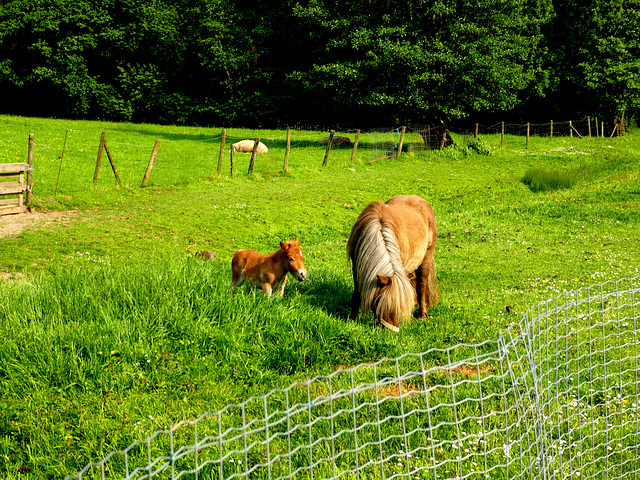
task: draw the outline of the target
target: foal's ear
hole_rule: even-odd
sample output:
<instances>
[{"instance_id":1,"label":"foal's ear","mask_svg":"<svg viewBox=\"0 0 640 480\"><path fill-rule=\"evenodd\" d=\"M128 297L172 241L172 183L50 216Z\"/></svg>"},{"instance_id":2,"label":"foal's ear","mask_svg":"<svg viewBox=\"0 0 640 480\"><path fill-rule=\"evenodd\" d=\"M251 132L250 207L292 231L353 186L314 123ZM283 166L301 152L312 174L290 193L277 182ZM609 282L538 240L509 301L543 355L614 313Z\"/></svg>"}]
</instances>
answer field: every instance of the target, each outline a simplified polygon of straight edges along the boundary
<instances>
[{"instance_id":1,"label":"foal's ear","mask_svg":"<svg viewBox=\"0 0 640 480\"><path fill-rule=\"evenodd\" d=\"M280 241L280 245L281 249L285 251L285 252L288 251L289 247L289 245L283 241Z\"/></svg>"},{"instance_id":2,"label":"foal's ear","mask_svg":"<svg viewBox=\"0 0 640 480\"><path fill-rule=\"evenodd\" d=\"M290 243L294 246L298 246L300 245L300 241L299 237L297 238Z\"/></svg>"},{"instance_id":3,"label":"foal's ear","mask_svg":"<svg viewBox=\"0 0 640 480\"><path fill-rule=\"evenodd\" d=\"M392 280L392 278L393 277L380 275L378 273L377 277L378 281L378 286L382 287L383 286L387 286L385 285L391 284Z\"/></svg>"}]
</instances>

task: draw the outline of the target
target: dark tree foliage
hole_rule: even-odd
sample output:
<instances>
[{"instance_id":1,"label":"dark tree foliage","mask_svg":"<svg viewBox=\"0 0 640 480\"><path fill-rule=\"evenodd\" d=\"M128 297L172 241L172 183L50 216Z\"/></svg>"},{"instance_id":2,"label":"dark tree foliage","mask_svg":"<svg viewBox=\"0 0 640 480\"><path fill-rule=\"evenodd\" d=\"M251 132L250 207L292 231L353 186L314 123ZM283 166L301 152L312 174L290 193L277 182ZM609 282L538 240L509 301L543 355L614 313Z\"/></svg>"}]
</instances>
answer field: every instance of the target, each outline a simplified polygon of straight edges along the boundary
<instances>
[{"instance_id":1,"label":"dark tree foliage","mask_svg":"<svg viewBox=\"0 0 640 480\"><path fill-rule=\"evenodd\" d=\"M549 90L548 101L544 103L550 110L554 108L563 116L575 113L597 115L611 119L618 117L626 110L627 115L636 115L640 102L640 0L555 0L554 5L556 14L550 25L547 35L554 48L549 57L549 66L554 82Z\"/></svg>"},{"instance_id":2,"label":"dark tree foliage","mask_svg":"<svg viewBox=\"0 0 640 480\"><path fill-rule=\"evenodd\" d=\"M167 123L262 127L293 125L359 127L447 121L482 115L518 115L544 109L565 114L619 115L622 109L632 116L640 104L639 83L640 0L411 0L401 3L384 0L285 0L277 4L257 0L0 0L0 112L17 114Z\"/></svg>"},{"instance_id":3,"label":"dark tree foliage","mask_svg":"<svg viewBox=\"0 0 640 480\"><path fill-rule=\"evenodd\" d=\"M16 0L5 4L0 12L0 88L23 94L11 97L3 110L23 113L148 122L165 122L188 123L205 119L214 122L229 115L226 107L246 83L249 45L235 19L228 14L234 9L223 0L186 1L152 0L109 0L105 1L59 0Z\"/></svg>"},{"instance_id":4,"label":"dark tree foliage","mask_svg":"<svg viewBox=\"0 0 640 480\"><path fill-rule=\"evenodd\" d=\"M383 118L391 124L402 122L419 122L436 118L460 119L474 112L511 110L518 105L521 92L542 92L546 84L545 76L541 69L542 56L540 26L549 19L550 7L543 0L531 6L525 1L482 0L478 1L412 0L408 2L391 2L384 0L355 0L351 2L332 0L313 0L294 6L294 13L304 27L310 48L308 63L291 72L290 78L298 90L309 96L315 112L321 110L323 100L331 99L340 119L375 118L379 124Z\"/></svg>"}]
</instances>

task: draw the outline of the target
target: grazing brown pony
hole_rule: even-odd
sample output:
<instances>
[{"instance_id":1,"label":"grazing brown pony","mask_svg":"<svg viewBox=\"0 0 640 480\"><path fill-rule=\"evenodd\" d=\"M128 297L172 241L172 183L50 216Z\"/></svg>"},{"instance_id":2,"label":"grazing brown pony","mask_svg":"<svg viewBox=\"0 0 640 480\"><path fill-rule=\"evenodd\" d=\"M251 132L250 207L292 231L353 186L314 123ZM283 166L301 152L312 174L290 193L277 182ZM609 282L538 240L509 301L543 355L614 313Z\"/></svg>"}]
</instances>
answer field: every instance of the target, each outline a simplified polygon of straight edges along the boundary
<instances>
[{"instance_id":1,"label":"grazing brown pony","mask_svg":"<svg viewBox=\"0 0 640 480\"><path fill-rule=\"evenodd\" d=\"M303 263L303 254L300 248L300 241L297 237L294 241L286 243L281 241L279 251L266 255L262 255L252 250L245 249L236 251L232 260L232 286L237 288L246 280L255 285L260 286L266 295L272 295L274 289L279 289L279 295L283 296L287 278L287 272L291 273L300 283L306 279L307 273Z\"/></svg>"},{"instance_id":2,"label":"grazing brown pony","mask_svg":"<svg viewBox=\"0 0 640 480\"><path fill-rule=\"evenodd\" d=\"M364 313L373 309L375 318L392 331L399 332L399 322L409 319L417 302L419 318L427 318L427 306L433 307L438 299L438 284L434 259L434 253L437 237L436 219L432 208L426 200L416 195L399 195L391 198L385 203L379 201L371 203L362 211L352 229L347 245L347 253L352 262L354 289L352 300L351 318L356 319L361 307Z\"/></svg>"}]
</instances>

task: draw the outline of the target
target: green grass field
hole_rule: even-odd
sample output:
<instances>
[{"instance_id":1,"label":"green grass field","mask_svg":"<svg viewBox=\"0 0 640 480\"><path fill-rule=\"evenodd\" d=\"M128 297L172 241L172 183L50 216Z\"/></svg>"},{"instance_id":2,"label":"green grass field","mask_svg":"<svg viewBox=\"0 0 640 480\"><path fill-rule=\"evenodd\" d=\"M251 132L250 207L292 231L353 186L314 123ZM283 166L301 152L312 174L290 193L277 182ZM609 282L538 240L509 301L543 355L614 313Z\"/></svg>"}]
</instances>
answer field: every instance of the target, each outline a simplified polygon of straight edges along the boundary
<instances>
[{"instance_id":1,"label":"green grass field","mask_svg":"<svg viewBox=\"0 0 640 480\"><path fill-rule=\"evenodd\" d=\"M354 162L349 148L336 148L323 169L324 147L316 144L326 132L293 131L288 172L283 171L287 132L227 129L227 142L260 137L271 151L257 158L254 174L247 175L249 155L236 154L236 176L229 178L229 150L225 154L221 179L216 176L221 129L102 123L0 116L0 163L26 161L28 134L34 133L34 208L41 212L76 210L65 222L43 224L0 239L0 477L11 479L60 478L161 428L310 376L405 353L494 339L502 329L519 320L524 310L567 289L637 275L640 264L640 140L636 129L620 139L533 138L528 149L523 138L507 137L507 150L499 149L500 136L485 136L480 144L455 135L459 146L439 152L408 151L397 160L380 160L394 136L364 139ZM348 320L352 281L344 247L354 220L369 202L399 194L418 194L430 201L436 213L439 233L436 257L442 299L426 320L410 320L397 335L375 325L372 317ZM230 260L236 248L251 248L266 254L277 249L280 241L300 237L309 277L303 284L290 279L283 298L268 298L248 289L230 291ZM119 187L105 157L95 188L92 183L100 134L104 131L123 185ZM156 164L146 189L140 186L155 140L162 140ZM200 249L218 253L210 262L193 256ZM0 228L12 219L0 216ZM66 134L65 156L59 167Z\"/></svg>"}]
</instances>

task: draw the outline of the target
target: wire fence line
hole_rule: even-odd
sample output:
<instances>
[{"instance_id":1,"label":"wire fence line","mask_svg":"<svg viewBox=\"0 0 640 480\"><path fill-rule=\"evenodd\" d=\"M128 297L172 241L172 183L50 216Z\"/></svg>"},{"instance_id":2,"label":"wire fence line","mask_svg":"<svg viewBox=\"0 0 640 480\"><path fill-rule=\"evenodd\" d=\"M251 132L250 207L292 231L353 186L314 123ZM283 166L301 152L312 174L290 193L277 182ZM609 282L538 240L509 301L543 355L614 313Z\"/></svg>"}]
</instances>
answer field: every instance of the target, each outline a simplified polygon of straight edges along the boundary
<instances>
[{"instance_id":1,"label":"wire fence line","mask_svg":"<svg viewBox=\"0 0 640 480\"><path fill-rule=\"evenodd\" d=\"M67 196L86 191L97 183L101 187L121 184L129 188L140 185L143 178L148 178L151 187L163 187L210 181L228 176L230 169L231 145L239 140L259 138L270 150L256 162L256 174L264 176L278 175L285 171L303 170L325 166L328 155L326 142L329 132L297 130L289 137L286 131L251 131L226 128L225 147L221 153L222 135L211 129L193 134L157 131L152 134L106 129L106 140L114 167L118 173L117 178L104 171L96 176L101 139L96 135L94 144L87 140L86 131L73 129L59 132L36 132L33 152L34 184L32 193L41 198L59 194ZM343 130L335 132L335 137L341 140L332 144L330 165L345 168L400 157L404 152L443 151L447 155L463 155L467 147L485 154L496 148L521 148L535 142L534 137L559 138L562 146L571 135L577 141L598 135L596 119L585 119L542 124L522 124L468 125L468 130L458 127L450 131L443 125L411 125L406 127L394 126L364 130ZM26 139L14 134L0 138L0 163L12 163L27 159ZM237 173L245 171L250 163L250 154L235 157Z\"/></svg>"},{"instance_id":2,"label":"wire fence line","mask_svg":"<svg viewBox=\"0 0 640 480\"><path fill-rule=\"evenodd\" d=\"M525 135L549 137L557 136L562 137L597 137L601 136L602 123L598 120L585 119L580 120L538 123L526 123L522 124L504 123L499 123L489 126L479 125L478 130L480 134L501 134L517 136L527 136ZM607 138L610 132L607 130ZM597 121L598 127L595 126Z\"/></svg>"},{"instance_id":3,"label":"wire fence line","mask_svg":"<svg viewBox=\"0 0 640 480\"><path fill-rule=\"evenodd\" d=\"M69 136L35 132L34 146L35 194L42 197L59 192L66 195L86 191L95 179L98 152L102 150L100 136L95 136L95 143L88 142L86 132L74 130ZM161 140L151 176L151 186L171 186L209 180L216 177L223 135L179 134L157 132L156 140ZM123 131L107 130L105 138L114 165L123 184L128 187L139 185L149 167L155 146L149 136ZM270 150L257 161L256 173L263 175L278 174L282 172L288 141L286 132L267 131L258 132L230 129L225 137L226 141L223 153L224 173L226 177L229 172L231 145L237 141L259 137ZM321 166L327 146L322 141L328 134L321 132L294 131L290 145L292 155L287 167L293 170ZM361 132L357 146L357 162L367 162L395 156L401 136L399 127ZM10 138L0 138L0 163L10 163L27 160L26 139L13 134ZM337 144L332 147L331 164L352 165L351 152L356 148L354 132L338 134L350 140L345 144ZM418 133L408 132L404 141L404 150L426 148L425 139ZM115 184L114 177L103 170L97 181L100 186ZM245 171L251 155L240 155L235 158L238 171Z\"/></svg>"},{"instance_id":4,"label":"wire fence line","mask_svg":"<svg viewBox=\"0 0 640 480\"><path fill-rule=\"evenodd\" d=\"M502 331L496 340L422 352L337 370L331 374L296 383L172 426L90 464L68 479L289 479L392 478L423 479L536 479L635 478L638 472L639 434L638 330L640 317L640 276L582 288L563 294L530 308L519 322Z\"/></svg>"}]
</instances>

